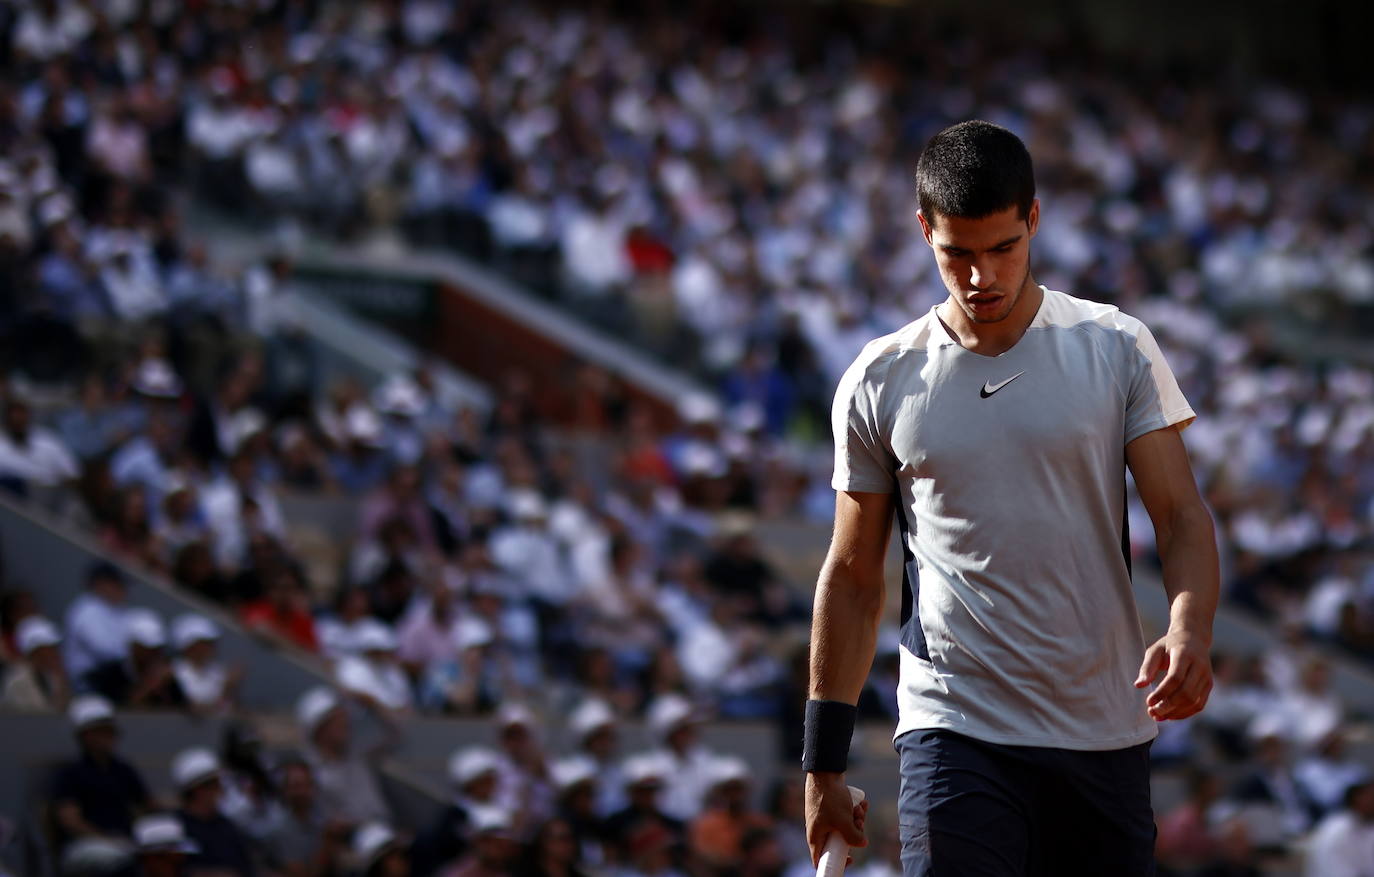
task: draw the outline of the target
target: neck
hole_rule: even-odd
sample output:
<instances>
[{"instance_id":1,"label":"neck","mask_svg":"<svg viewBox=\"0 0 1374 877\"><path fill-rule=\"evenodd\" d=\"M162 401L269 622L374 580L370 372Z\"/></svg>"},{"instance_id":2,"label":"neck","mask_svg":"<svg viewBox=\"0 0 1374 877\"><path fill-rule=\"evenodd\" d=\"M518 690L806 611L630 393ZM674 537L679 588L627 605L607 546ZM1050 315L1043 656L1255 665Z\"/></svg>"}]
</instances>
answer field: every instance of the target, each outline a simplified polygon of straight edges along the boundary
<instances>
[{"instance_id":1,"label":"neck","mask_svg":"<svg viewBox=\"0 0 1374 877\"><path fill-rule=\"evenodd\" d=\"M962 347L985 356L996 356L1012 348L1023 336L1038 312L1043 299L1043 292L1028 270L1016 302L1007 317L997 322L981 323L973 321L953 299L953 295L938 307L937 314L947 330Z\"/></svg>"}]
</instances>

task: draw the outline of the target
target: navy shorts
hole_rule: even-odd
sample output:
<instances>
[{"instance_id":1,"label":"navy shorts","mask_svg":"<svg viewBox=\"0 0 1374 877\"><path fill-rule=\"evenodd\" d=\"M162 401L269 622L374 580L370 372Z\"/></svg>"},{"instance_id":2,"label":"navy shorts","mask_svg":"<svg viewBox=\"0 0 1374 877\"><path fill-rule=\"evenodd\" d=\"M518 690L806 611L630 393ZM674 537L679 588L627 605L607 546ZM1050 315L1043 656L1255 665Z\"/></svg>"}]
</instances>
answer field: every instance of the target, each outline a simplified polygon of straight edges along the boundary
<instances>
[{"instance_id":1,"label":"navy shorts","mask_svg":"<svg viewBox=\"0 0 1374 877\"><path fill-rule=\"evenodd\" d=\"M916 730L902 735L895 743L900 759L899 823L905 877L1122 877L1148 877L1155 874L1153 851L1156 831L1151 804L1149 777L1149 743L1112 751L1084 751L991 744L945 730Z\"/></svg>"}]
</instances>

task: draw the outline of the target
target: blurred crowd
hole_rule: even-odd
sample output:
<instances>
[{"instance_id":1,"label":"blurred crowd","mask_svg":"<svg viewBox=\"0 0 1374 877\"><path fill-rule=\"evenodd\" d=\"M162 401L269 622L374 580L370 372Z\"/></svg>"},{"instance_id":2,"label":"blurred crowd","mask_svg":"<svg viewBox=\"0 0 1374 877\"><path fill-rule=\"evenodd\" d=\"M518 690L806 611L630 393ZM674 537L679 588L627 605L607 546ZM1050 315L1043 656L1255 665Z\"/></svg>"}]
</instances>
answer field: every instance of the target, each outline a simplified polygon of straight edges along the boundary
<instances>
[{"instance_id":1,"label":"blurred crowd","mask_svg":"<svg viewBox=\"0 0 1374 877\"><path fill-rule=\"evenodd\" d=\"M776 718L795 728L807 607L757 544L755 514L829 518L828 468L797 477L806 441L826 442L833 383L866 340L906 323L944 296L914 221L912 164L923 140L970 114L1007 124L1029 142L1044 204L1035 271L1048 286L1121 305L1153 328L1200 419L1184 433L1222 538L1228 596L1279 621L1292 654L1218 661L1219 688L1206 715L1162 739L1156 754L1188 765L1214 749L1237 759L1226 774L1256 774L1244 789L1198 773L1184 810L1161 816L1161 858L1183 873L1244 874L1257 848L1369 843L1370 789L1343 754L1345 719L1320 668L1301 657L1304 635L1374 656L1374 373L1365 365L1292 357L1243 314L1304 301L1357 316L1374 301L1374 113L1367 101L1299 93L1281 85L1135 78L1095 55L916 32L924 52L898 56L840 36L801 59L781 28L735 41L675 22L515 2L29 0L0 6L0 486L88 528L116 555L212 601L259 635L325 660L340 697L387 724L414 712L493 715L503 749L455 761L455 874L508 873L528 853L532 873L772 873L797 859L795 788L775 796L775 813L699 822L734 805L730 763L621 759L596 738L631 716L664 727L655 705L690 703L692 717ZM534 413L529 382L514 373L488 412L447 399L428 366L368 386L329 375L290 311L293 263L286 252L229 269L185 228L187 196L267 227L280 223L349 241L396 227L415 245L457 248L718 382L719 399L682 399L680 428L662 436L646 412L600 397L611 453L591 467ZM216 657L217 626L201 615L165 619L127 603L118 570L98 567L60 625L39 616L31 593L7 591L2 614L5 706L72 710L108 727L110 704L233 714L242 674ZM289 874L331 873L357 857L377 874L442 873L382 810L322 821L294 871L248 819L234 821L251 862ZM122 834L156 851L227 849L230 830L209 816L172 819L128 777L129 804L116 825L67 806L64 836ZM321 768L307 756L256 776L297 828L353 767ZM601 787L586 791L586 761L540 765L506 746L510 729L532 725L516 705L567 719ZM182 812L232 813L234 754L188 754L177 787ZM348 502L353 530L312 541L284 511L300 493ZM664 823L609 826L650 778L659 781ZM897 656L879 655L864 711L890 717ZM1152 526L1134 502L1131 531L1137 555L1150 558ZM684 807L673 785L721 778ZM871 875L893 873L887 837Z\"/></svg>"}]
</instances>

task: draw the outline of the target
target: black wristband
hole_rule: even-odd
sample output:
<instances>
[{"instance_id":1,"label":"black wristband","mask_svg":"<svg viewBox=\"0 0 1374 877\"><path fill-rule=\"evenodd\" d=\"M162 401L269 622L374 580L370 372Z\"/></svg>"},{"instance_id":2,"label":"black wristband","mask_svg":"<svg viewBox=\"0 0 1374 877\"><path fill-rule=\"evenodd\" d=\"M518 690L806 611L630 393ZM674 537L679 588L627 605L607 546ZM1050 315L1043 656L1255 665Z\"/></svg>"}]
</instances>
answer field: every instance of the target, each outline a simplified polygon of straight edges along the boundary
<instances>
[{"instance_id":1,"label":"black wristband","mask_svg":"<svg viewBox=\"0 0 1374 877\"><path fill-rule=\"evenodd\" d=\"M806 702L805 711L802 766L804 771L842 772L846 770L849 749L857 715L857 707L843 702L811 699Z\"/></svg>"}]
</instances>

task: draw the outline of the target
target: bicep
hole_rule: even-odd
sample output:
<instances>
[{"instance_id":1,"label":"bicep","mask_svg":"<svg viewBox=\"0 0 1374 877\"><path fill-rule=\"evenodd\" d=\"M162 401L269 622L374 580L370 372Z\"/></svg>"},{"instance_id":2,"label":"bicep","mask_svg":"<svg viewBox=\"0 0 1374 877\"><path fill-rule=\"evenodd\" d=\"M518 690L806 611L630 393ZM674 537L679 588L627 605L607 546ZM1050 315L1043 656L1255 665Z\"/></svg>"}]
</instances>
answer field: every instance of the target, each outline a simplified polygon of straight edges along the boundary
<instances>
[{"instance_id":1,"label":"bicep","mask_svg":"<svg viewBox=\"0 0 1374 877\"><path fill-rule=\"evenodd\" d=\"M834 532L826 561L826 567L843 566L856 573L881 576L890 534L893 510L893 496L889 493L873 493L850 491L837 491Z\"/></svg>"},{"instance_id":2,"label":"bicep","mask_svg":"<svg viewBox=\"0 0 1374 877\"><path fill-rule=\"evenodd\" d=\"M1125 448L1126 462L1132 474L1141 500L1156 527L1171 521L1179 514L1202 509L1202 501L1195 482L1185 446L1178 428L1164 427L1147 433L1131 441Z\"/></svg>"}]
</instances>

